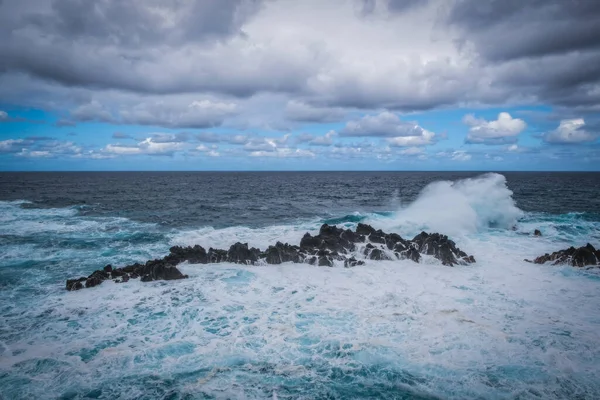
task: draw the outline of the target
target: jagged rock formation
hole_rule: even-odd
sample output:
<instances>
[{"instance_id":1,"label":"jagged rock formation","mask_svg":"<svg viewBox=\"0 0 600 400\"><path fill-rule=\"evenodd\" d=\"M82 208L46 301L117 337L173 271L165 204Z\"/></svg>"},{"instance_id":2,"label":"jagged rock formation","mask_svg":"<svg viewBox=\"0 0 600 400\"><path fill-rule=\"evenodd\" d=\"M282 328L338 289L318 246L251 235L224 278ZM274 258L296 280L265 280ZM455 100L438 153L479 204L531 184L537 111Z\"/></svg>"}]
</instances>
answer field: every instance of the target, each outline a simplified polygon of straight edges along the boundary
<instances>
[{"instance_id":1,"label":"jagged rock formation","mask_svg":"<svg viewBox=\"0 0 600 400\"><path fill-rule=\"evenodd\" d=\"M96 286L109 279L119 282L125 282L130 279L139 277L143 281L183 279L187 277L175 267L179 264L186 261L193 264L202 264L228 262L240 264L253 265L261 263L278 264L289 262L332 267L335 261L343 262L345 267L352 267L365 264L363 260L356 259L352 254L362 254L366 259L379 260L409 259L419 263L422 254L430 255L440 260L443 265L452 266L458 264L474 263L475 259L459 249L447 236L436 233L430 234L423 232L411 240L407 240L394 233L389 234L365 224L359 224L354 231L324 224L316 236L306 233L301 240L299 246L278 242L263 251L256 248L249 248L247 244L235 243L227 250L209 248L208 252L198 244L192 247L173 246L164 258L149 261L145 264L135 264L120 268L114 269L109 265L102 270L97 270L86 278L67 280L66 290L74 290Z\"/></svg>"},{"instance_id":2,"label":"jagged rock formation","mask_svg":"<svg viewBox=\"0 0 600 400\"><path fill-rule=\"evenodd\" d=\"M600 250L596 250L589 242L587 245L579 248L571 247L567 249L558 251L551 254L546 254L542 256L538 257L533 260L533 263L538 264L543 264L547 262L552 262L552 265L567 264L576 267L584 268L585 267L600 267ZM530 260L525 260L530 262Z\"/></svg>"}]
</instances>

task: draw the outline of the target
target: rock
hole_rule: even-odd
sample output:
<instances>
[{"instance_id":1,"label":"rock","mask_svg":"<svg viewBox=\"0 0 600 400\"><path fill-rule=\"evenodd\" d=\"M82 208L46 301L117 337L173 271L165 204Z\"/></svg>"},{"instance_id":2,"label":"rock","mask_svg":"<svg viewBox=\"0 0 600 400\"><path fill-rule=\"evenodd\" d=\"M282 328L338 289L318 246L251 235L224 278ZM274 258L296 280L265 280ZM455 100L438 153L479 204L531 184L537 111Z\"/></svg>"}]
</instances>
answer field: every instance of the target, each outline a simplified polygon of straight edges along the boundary
<instances>
[{"instance_id":1,"label":"rock","mask_svg":"<svg viewBox=\"0 0 600 400\"><path fill-rule=\"evenodd\" d=\"M253 264L258 261L260 254L260 250L253 248L248 248L248 244L246 243L243 244L238 242L231 246L227 254L227 261L240 264Z\"/></svg>"},{"instance_id":2,"label":"rock","mask_svg":"<svg viewBox=\"0 0 600 400\"><path fill-rule=\"evenodd\" d=\"M332 267L333 265L333 261L331 257L329 256L319 256L318 261L318 266L323 266Z\"/></svg>"},{"instance_id":3,"label":"rock","mask_svg":"<svg viewBox=\"0 0 600 400\"><path fill-rule=\"evenodd\" d=\"M391 260L391 259L383 250L375 248L370 251L368 255L368 258L374 260Z\"/></svg>"},{"instance_id":4,"label":"rock","mask_svg":"<svg viewBox=\"0 0 600 400\"><path fill-rule=\"evenodd\" d=\"M127 273L122 269L113 269L111 273L111 278L115 278L120 277L127 275Z\"/></svg>"},{"instance_id":5,"label":"rock","mask_svg":"<svg viewBox=\"0 0 600 400\"><path fill-rule=\"evenodd\" d=\"M398 258L405 259L409 259L417 263L421 262L420 261L421 255L417 249L411 245L405 250L399 252L400 257Z\"/></svg>"},{"instance_id":6,"label":"rock","mask_svg":"<svg viewBox=\"0 0 600 400\"><path fill-rule=\"evenodd\" d=\"M205 249L202 246L196 245L192 247L187 247L175 246L170 248L170 253L167 257L169 262L173 264L178 264L182 262L187 261L192 264L205 264L209 262L209 257Z\"/></svg>"},{"instance_id":7,"label":"rock","mask_svg":"<svg viewBox=\"0 0 600 400\"><path fill-rule=\"evenodd\" d=\"M542 234L540 230L536 229L534 231L534 236L538 236L536 237L542 236Z\"/></svg>"},{"instance_id":8,"label":"rock","mask_svg":"<svg viewBox=\"0 0 600 400\"><path fill-rule=\"evenodd\" d=\"M142 277L141 281L146 282L152 280L169 280L184 279L185 277L176 267L160 259L156 260L148 261L137 273Z\"/></svg>"},{"instance_id":9,"label":"rock","mask_svg":"<svg viewBox=\"0 0 600 400\"><path fill-rule=\"evenodd\" d=\"M374 228L369 225L368 225L360 223L357 225L356 232L357 234L367 236L371 235L371 234L376 232Z\"/></svg>"},{"instance_id":10,"label":"rock","mask_svg":"<svg viewBox=\"0 0 600 400\"><path fill-rule=\"evenodd\" d=\"M70 291L82 289L83 287L82 281L83 282L84 282L88 279L86 277L82 277L77 279L67 280L66 285L66 289Z\"/></svg>"},{"instance_id":11,"label":"rock","mask_svg":"<svg viewBox=\"0 0 600 400\"><path fill-rule=\"evenodd\" d=\"M99 285L104 281L110 278L109 274L103 270L96 270L87 278L85 282L85 286L86 288L93 287Z\"/></svg>"},{"instance_id":12,"label":"rock","mask_svg":"<svg viewBox=\"0 0 600 400\"><path fill-rule=\"evenodd\" d=\"M365 262L361 260L357 260L355 257L351 257L351 258L345 260L344 263L344 267L348 268L349 267L353 267L366 264L365 263Z\"/></svg>"},{"instance_id":13,"label":"rock","mask_svg":"<svg viewBox=\"0 0 600 400\"><path fill-rule=\"evenodd\" d=\"M183 262L198 264L229 262L248 265L263 263L270 264L279 264L289 262L298 263L305 262L312 265L333 267L335 261L343 262L345 267L352 267L365 264L365 260L357 260L352 254L360 243L366 243L363 254L365 259L378 260L391 260L391 252L399 259L409 259L418 263L422 254L427 254L441 260L442 264L452 266L458 264L474 263L475 259L462 251L447 236L436 233L430 234L423 232L411 240L406 240L394 233L389 234L365 224L359 223L355 231L334 226L323 224L316 236L306 233L302 238L299 246L278 242L262 252L258 249L249 247L247 243L235 243L227 250L211 248L207 251L199 245L185 247L174 246L169 249L169 254L161 259L149 260L144 264L136 263L119 268L108 265L101 270L95 271L86 278L67 280L66 290L78 290L84 287L94 287L109 279L121 282L127 282L138 277L144 282L159 280L174 280L188 278L177 269L177 265ZM600 258L594 248L571 249L569 255L576 265L586 265ZM546 256L557 260L562 256Z\"/></svg>"},{"instance_id":14,"label":"rock","mask_svg":"<svg viewBox=\"0 0 600 400\"><path fill-rule=\"evenodd\" d=\"M299 252L300 248L296 246L292 246L286 243L277 242L275 246L269 246L262 256L268 264L280 264L286 262L291 262L298 263L302 262L303 258Z\"/></svg>"},{"instance_id":15,"label":"rock","mask_svg":"<svg viewBox=\"0 0 600 400\"><path fill-rule=\"evenodd\" d=\"M224 250L209 248L208 255L208 263L217 263L226 262L228 253L226 250Z\"/></svg>"},{"instance_id":16,"label":"rock","mask_svg":"<svg viewBox=\"0 0 600 400\"><path fill-rule=\"evenodd\" d=\"M567 249L558 251L551 254L546 254L542 256L538 257L533 260L533 263L539 264L543 264L548 262L552 262L552 265L567 264L579 268L592 266L600 266L600 251L595 249L589 242L587 245L579 248L571 247Z\"/></svg>"},{"instance_id":17,"label":"rock","mask_svg":"<svg viewBox=\"0 0 600 400\"><path fill-rule=\"evenodd\" d=\"M418 251L423 254L431 255L440 260L441 260L443 265L453 266L457 264L465 264L470 263L471 258L465 253L456 247L456 244L446 236L438 233L429 234L425 232L422 232L413 239L412 242Z\"/></svg>"}]
</instances>

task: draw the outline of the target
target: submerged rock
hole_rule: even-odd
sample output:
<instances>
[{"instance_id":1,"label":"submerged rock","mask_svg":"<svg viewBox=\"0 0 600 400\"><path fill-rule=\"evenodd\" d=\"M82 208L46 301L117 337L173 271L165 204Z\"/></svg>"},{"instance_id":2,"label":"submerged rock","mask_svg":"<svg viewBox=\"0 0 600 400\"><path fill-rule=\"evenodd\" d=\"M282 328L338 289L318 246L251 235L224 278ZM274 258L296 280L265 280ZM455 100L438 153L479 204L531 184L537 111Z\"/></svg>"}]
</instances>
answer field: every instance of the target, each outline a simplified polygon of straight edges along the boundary
<instances>
[{"instance_id":1,"label":"submerged rock","mask_svg":"<svg viewBox=\"0 0 600 400\"><path fill-rule=\"evenodd\" d=\"M586 267L600 267L600 250L596 250L589 242L587 245L579 248L572 247L549 254L545 254L534 259L532 263L539 264L544 264L548 262L552 262L552 265L567 264L572 266L581 268Z\"/></svg>"},{"instance_id":2,"label":"submerged rock","mask_svg":"<svg viewBox=\"0 0 600 400\"><path fill-rule=\"evenodd\" d=\"M207 251L200 245L185 247L177 246L171 247L168 255L161 259L150 260L144 264L135 263L121 268L114 268L111 264L85 278L66 280L66 290L77 290L96 286L107 280L123 283L138 278L144 282L159 280L174 280L187 278L176 266L186 261L192 264L202 264L227 262L246 265L267 264L300 263L331 267L337 262L343 263L346 268L365 264L365 260L357 260L355 256L364 255L364 259L381 260L408 259L418 263L423 253L439 259L444 265L452 266L458 264L474 263L475 259L462 251L447 236L436 233L430 234L423 232L411 240L407 240L395 233L388 234L369 225L359 223L355 231L325 224L320 229L316 237L307 232L302 238L298 246L280 242L268 247L264 252L256 248L250 248L247 243L234 243L228 250L211 248Z\"/></svg>"}]
</instances>

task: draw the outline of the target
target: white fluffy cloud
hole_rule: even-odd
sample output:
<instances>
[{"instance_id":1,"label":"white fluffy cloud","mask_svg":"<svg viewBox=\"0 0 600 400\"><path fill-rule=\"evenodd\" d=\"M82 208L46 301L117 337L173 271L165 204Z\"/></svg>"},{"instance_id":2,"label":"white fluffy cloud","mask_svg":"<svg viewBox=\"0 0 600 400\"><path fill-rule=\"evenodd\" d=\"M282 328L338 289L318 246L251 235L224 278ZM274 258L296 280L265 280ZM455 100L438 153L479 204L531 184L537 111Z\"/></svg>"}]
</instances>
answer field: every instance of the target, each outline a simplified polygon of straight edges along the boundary
<instances>
[{"instance_id":1,"label":"white fluffy cloud","mask_svg":"<svg viewBox=\"0 0 600 400\"><path fill-rule=\"evenodd\" d=\"M420 155L424 154L424 150L422 148L416 147L411 147L404 149L399 152L401 155L414 156Z\"/></svg>"},{"instance_id":2,"label":"white fluffy cloud","mask_svg":"<svg viewBox=\"0 0 600 400\"><path fill-rule=\"evenodd\" d=\"M415 146L423 146L430 145L435 143L435 133L425 130L423 130L420 135L410 136L403 136L386 139L390 146L402 147Z\"/></svg>"},{"instance_id":3,"label":"white fluffy cloud","mask_svg":"<svg viewBox=\"0 0 600 400\"><path fill-rule=\"evenodd\" d=\"M284 148L279 148L272 151L254 151L249 154L252 157L263 157L286 158L311 158L315 157L315 153L309 150L302 149Z\"/></svg>"},{"instance_id":4,"label":"white fluffy cloud","mask_svg":"<svg viewBox=\"0 0 600 400\"><path fill-rule=\"evenodd\" d=\"M7 112L0 110L0 121L8 119L8 116Z\"/></svg>"},{"instance_id":5,"label":"white fluffy cloud","mask_svg":"<svg viewBox=\"0 0 600 400\"><path fill-rule=\"evenodd\" d=\"M524 131L527 125L523 120L516 118L512 118L510 114L506 112L501 112L496 120L489 121L477 118L470 114L463 117L463 122L471 127L465 140L468 143L473 143L493 145L512 143L516 142L519 134Z\"/></svg>"},{"instance_id":6,"label":"white fluffy cloud","mask_svg":"<svg viewBox=\"0 0 600 400\"><path fill-rule=\"evenodd\" d=\"M450 156L451 160L458 161L467 161L471 160L472 156L468 153L465 151L453 151Z\"/></svg>"},{"instance_id":7,"label":"white fluffy cloud","mask_svg":"<svg viewBox=\"0 0 600 400\"><path fill-rule=\"evenodd\" d=\"M340 132L340 136L353 137L385 137L389 146L404 147L424 146L435 143L436 134L421 127L415 122L409 122L403 121L395 114L388 111L385 111L375 115L368 115L356 120L349 121Z\"/></svg>"},{"instance_id":8,"label":"white fluffy cloud","mask_svg":"<svg viewBox=\"0 0 600 400\"><path fill-rule=\"evenodd\" d=\"M557 144L568 144L589 143L597 140L600 134L587 131L584 129L585 125L584 119L579 118L577 119L570 119L562 120L559 125L555 130L548 132L543 135L543 140L548 143Z\"/></svg>"},{"instance_id":9,"label":"white fluffy cloud","mask_svg":"<svg viewBox=\"0 0 600 400\"><path fill-rule=\"evenodd\" d=\"M334 131L332 130L328 132L323 136L318 136L309 141L309 145L318 146L331 146L333 143L333 138L338 134Z\"/></svg>"},{"instance_id":10,"label":"white fluffy cloud","mask_svg":"<svg viewBox=\"0 0 600 400\"><path fill-rule=\"evenodd\" d=\"M0 153L12 153L20 151L22 148L30 144L30 142L22 139L7 139L9 140L0 141Z\"/></svg>"},{"instance_id":11,"label":"white fluffy cloud","mask_svg":"<svg viewBox=\"0 0 600 400\"><path fill-rule=\"evenodd\" d=\"M349 121L340 133L341 136L364 137L410 137L421 136L425 130L415 123L402 121L397 115L388 111L385 111L375 115L367 115L357 120Z\"/></svg>"},{"instance_id":12,"label":"white fluffy cloud","mask_svg":"<svg viewBox=\"0 0 600 400\"><path fill-rule=\"evenodd\" d=\"M117 155L164 155L171 156L176 152L184 149L185 147L184 143L180 142L171 142L157 141L150 137L149 137L133 146L128 146L108 144L103 150L105 153Z\"/></svg>"}]
</instances>

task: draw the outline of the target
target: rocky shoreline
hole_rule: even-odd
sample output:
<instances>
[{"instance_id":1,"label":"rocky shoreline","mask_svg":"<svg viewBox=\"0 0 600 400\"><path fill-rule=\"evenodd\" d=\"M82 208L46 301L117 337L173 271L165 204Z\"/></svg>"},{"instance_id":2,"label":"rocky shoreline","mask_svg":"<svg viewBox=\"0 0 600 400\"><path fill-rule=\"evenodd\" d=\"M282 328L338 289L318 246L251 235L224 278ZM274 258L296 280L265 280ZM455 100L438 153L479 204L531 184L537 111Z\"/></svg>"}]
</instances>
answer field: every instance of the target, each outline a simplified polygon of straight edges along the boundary
<instances>
[{"instance_id":1,"label":"rocky shoreline","mask_svg":"<svg viewBox=\"0 0 600 400\"><path fill-rule=\"evenodd\" d=\"M537 264L543 264L550 262L554 265L565 264L580 268L593 267L600 266L600 250L595 249L589 242L588 245L577 248L573 247L537 257L533 261L529 260L525 260L525 261Z\"/></svg>"},{"instance_id":2,"label":"rocky shoreline","mask_svg":"<svg viewBox=\"0 0 600 400\"><path fill-rule=\"evenodd\" d=\"M359 224L354 231L324 224L316 237L306 233L301 240L299 245L278 242L263 251L240 242L233 244L228 250L208 248L208 251L198 245L187 247L173 246L168 255L161 259L150 260L144 264L137 263L120 268L114 268L108 265L86 277L66 280L66 290L77 290L96 286L107 280L112 280L118 283L138 278L142 281L186 279L187 275L182 274L177 268L180 263L205 264L226 262L249 265L278 264L289 262L332 267L335 261L343 262L346 268L364 264L364 260L358 259L351 254L362 254L365 259L378 260L409 259L418 263L422 254L433 256L448 266L474 263L475 259L458 248L454 242L443 234L422 232L409 241L394 233L389 234L365 224Z\"/></svg>"},{"instance_id":3,"label":"rocky shoreline","mask_svg":"<svg viewBox=\"0 0 600 400\"><path fill-rule=\"evenodd\" d=\"M365 259L374 260L396 260L409 259L418 263L423 254L432 256L448 266L475 263L475 259L457 247L455 243L443 234L422 232L409 241L394 233L387 233L375 229L369 225L359 223L355 231L325 224L321 227L318 235L305 234L298 245L278 242L265 250L249 247L247 243L236 242L228 250L211 248L207 250L199 245L185 247L177 246L170 248L170 253L161 259L149 260L145 264L135 263L118 269L108 265L86 277L66 280L66 290L77 290L96 286L107 280L112 280L117 283L139 278L143 282L158 280L175 280L188 278L176 268L180 263L205 264L226 262L247 265L273 265L290 262L332 267L335 261L342 262L345 267L364 265ZM572 247L525 261L537 264L551 263L554 265L565 264L581 268L600 267L600 251L589 244L579 248Z\"/></svg>"}]
</instances>

